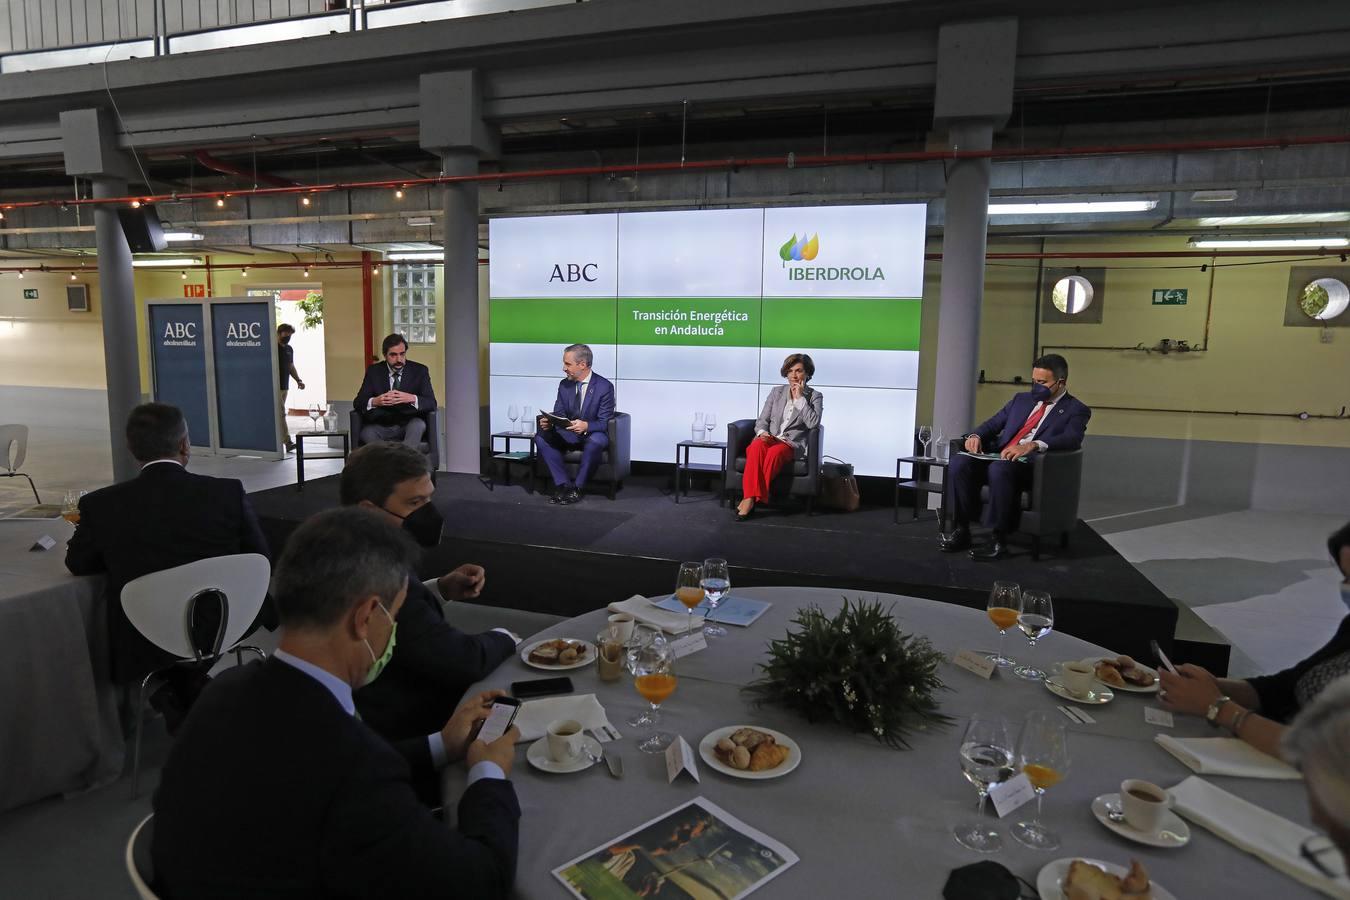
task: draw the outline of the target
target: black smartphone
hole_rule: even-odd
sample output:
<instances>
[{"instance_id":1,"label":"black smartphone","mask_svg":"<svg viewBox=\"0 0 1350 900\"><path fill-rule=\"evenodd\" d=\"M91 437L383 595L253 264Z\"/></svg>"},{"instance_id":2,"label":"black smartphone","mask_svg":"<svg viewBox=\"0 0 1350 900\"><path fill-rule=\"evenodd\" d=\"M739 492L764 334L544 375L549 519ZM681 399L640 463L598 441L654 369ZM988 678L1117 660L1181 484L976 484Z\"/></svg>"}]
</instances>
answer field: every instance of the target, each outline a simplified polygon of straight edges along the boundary
<instances>
[{"instance_id":1,"label":"black smartphone","mask_svg":"<svg viewBox=\"0 0 1350 900\"><path fill-rule=\"evenodd\" d=\"M546 696L572 693L574 689L571 679L566 676L511 683L511 694L515 697L522 700Z\"/></svg>"},{"instance_id":2,"label":"black smartphone","mask_svg":"<svg viewBox=\"0 0 1350 900\"><path fill-rule=\"evenodd\" d=\"M488 718L484 720L477 734L477 738L489 743L500 738L512 725L521 705L521 701L515 697L503 696L494 699Z\"/></svg>"},{"instance_id":3,"label":"black smartphone","mask_svg":"<svg viewBox=\"0 0 1350 900\"><path fill-rule=\"evenodd\" d=\"M1176 669L1161 648L1156 640L1150 640L1150 647L1155 657L1164 667L1168 671L1173 674L1179 674Z\"/></svg>"}]
</instances>

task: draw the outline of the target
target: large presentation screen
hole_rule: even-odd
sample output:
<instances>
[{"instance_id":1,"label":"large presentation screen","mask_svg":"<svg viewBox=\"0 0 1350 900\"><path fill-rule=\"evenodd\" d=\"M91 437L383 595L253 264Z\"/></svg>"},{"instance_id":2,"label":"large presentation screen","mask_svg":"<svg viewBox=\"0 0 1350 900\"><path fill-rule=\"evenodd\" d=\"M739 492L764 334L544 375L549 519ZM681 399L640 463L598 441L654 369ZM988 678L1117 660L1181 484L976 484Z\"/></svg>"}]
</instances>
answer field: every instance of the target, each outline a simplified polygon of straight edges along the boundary
<instances>
[{"instance_id":1,"label":"large presentation screen","mask_svg":"<svg viewBox=\"0 0 1350 900\"><path fill-rule=\"evenodd\" d=\"M810 384L824 394L824 452L854 464L859 475L894 475L896 457L911 454L919 360L925 206L914 204L654 212L494 219L490 223L490 423L493 431L519 430L508 418L509 408L551 409L557 392L563 348L574 342L592 346L595 371L616 383L617 409L632 416L632 459L673 462L677 442L689 439L696 414L716 416L715 440L725 440L727 422L757 417L770 389L786 380L779 375L784 358L795 351L811 354L817 371Z\"/></svg>"}]
</instances>

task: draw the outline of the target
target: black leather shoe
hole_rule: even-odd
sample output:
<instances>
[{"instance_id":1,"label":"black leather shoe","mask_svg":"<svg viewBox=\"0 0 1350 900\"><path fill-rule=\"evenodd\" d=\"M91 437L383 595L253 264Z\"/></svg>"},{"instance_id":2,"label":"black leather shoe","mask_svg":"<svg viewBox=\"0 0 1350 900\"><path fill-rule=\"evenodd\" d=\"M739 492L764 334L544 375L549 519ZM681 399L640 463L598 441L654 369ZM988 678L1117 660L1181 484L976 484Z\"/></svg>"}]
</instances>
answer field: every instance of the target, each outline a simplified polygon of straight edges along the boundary
<instances>
[{"instance_id":1,"label":"black leather shoe","mask_svg":"<svg viewBox=\"0 0 1350 900\"><path fill-rule=\"evenodd\" d=\"M949 535L940 535L940 550L947 553L958 552L971 547L971 535L968 526L959 526Z\"/></svg>"},{"instance_id":2,"label":"black leather shoe","mask_svg":"<svg viewBox=\"0 0 1350 900\"><path fill-rule=\"evenodd\" d=\"M1002 538L996 535L986 545L971 550L969 554L971 559L979 561L993 561L1003 558L1007 555L1006 547Z\"/></svg>"},{"instance_id":3,"label":"black leather shoe","mask_svg":"<svg viewBox=\"0 0 1350 900\"><path fill-rule=\"evenodd\" d=\"M560 485L555 488L553 496L549 500L550 505L565 505L570 502L567 498L569 493L569 485Z\"/></svg>"},{"instance_id":4,"label":"black leather shoe","mask_svg":"<svg viewBox=\"0 0 1350 900\"><path fill-rule=\"evenodd\" d=\"M578 488L574 486L569 486L568 491L563 502L566 505L576 504L582 500L582 495Z\"/></svg>"}]
</instances>

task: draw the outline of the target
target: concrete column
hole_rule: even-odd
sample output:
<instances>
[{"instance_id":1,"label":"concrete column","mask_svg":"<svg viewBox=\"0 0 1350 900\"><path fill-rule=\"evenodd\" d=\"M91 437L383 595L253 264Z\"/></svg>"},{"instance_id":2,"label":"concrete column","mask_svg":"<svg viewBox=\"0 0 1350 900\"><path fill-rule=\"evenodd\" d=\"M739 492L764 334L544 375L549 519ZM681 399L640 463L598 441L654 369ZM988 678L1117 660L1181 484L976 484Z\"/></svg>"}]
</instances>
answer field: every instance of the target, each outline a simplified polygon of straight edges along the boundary
<instances>
[{"instance_id":1,"label":"concrete column","mask_svg":"<svg viewBox=\"0 0 1350 900\"><path fill-rule=\"evenodd\" d=\"M137 476L139 465L126 447L125 428L129 413L141 400L138 346L132 256L115 205L97 205L94 212L107 389L107 398L114 480L120 482ZM93 183L94 198L126 196L127 182L114 178L94 178Z\"/></svg>"},{"instance_id":2,"label":"concrete column","mask_svg":"<svg viewBox=\"0 0 1350 900\"><path fill-rule=\"evenodd\" d=\"M448 471L475 474L480 472L480 401L478 263L478 186L475 181L447 185L444 189L444 281L445 317L442 327L444 338L444 382L446 394L443 419L444 428L445 467ZM445 175L468 175L478 173L478 154L471 151L447 151L442 156Z\"/></svg>"},{"instance_id":3,"label":"concrete column","mask_svg":"<svg viewBox=\"0 0 1350 900\"><path fill-rule=\"evenodd\" d=\"M938 342L934 396L933 425L950 438L968 432L975 424L975 389L979 358L979 330L985 268L991 162L987 159L957 161L948 168L939 301ZM989 149L992 141L992 125L986 121L973 120L951 125L949 135L953 149Z\"/></svg>"}]
</instances>

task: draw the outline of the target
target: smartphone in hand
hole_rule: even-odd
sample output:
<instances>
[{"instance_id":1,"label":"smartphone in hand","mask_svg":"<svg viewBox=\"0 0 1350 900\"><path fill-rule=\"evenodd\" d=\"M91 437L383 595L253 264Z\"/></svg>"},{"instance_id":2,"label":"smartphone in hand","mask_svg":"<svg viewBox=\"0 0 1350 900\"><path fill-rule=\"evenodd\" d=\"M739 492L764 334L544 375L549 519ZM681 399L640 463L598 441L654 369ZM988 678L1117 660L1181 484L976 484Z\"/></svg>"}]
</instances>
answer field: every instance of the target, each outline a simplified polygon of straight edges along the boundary
<instances>
[{"instance_id":1,"label":"smartphone in hand","mask_svg":"<svg viewBox=\"0 0 1350 900\"><path fill-rule=\"evenodd\" d=\"M519 711L522 702L514 697L506 696L495 698L488 717L482 724L476 738L489 743L502 737L511 727Z\"/></svg>"},{"instance_id":2,"label":"smartphone in hand","mask_svg":"<svg viewBox=\"0 0 1350 900\"><path fill-rule=\"evenodd\" d=\"M1177 670L1163 651L1155 639L1150 641L1150 648L1155 657L1163 666L1168 671L1173 674L1179 674Z\"/></svg>"}]
</instances>

